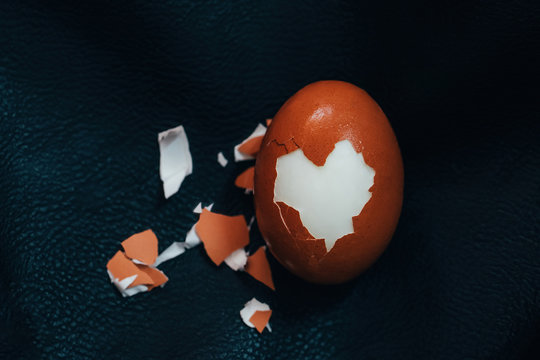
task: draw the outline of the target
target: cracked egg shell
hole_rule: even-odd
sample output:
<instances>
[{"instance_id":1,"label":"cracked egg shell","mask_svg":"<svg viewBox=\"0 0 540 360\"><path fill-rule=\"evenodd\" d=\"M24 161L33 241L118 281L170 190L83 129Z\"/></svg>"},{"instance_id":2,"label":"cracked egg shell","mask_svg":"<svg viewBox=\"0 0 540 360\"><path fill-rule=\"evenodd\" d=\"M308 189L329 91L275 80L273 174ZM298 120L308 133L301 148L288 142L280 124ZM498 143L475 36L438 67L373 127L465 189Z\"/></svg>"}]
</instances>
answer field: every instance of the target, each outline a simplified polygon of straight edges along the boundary
<instances>
[{"instance_id":1,"label":"cracked egg shell","mask_svg":"<svg viewBox=\"0 0 540 360\"><path fill-rule=\"evenodd\" d=\"M403 165L397 140L387 118L376 102L363 90L349 83L340 81L319 81L306 86L287 100L274 117L264 137L256 160L254 180L254 196L256 215L260 231L274 257L289 271L310 282L326 284L342 283L352 279L370 267L386 248L396 228L401 210L403 193ZM283 201L274 201L278 159L300 149L315 168L323 167L337 143L347 139L355 153L361 153L366 165L374 171L373 181L366 188L371 194L359 213L350 217L352 232L338 238L328 250L324 239L314 237L302 221L300 212ZM305 179L310 174L302 174L296 179L309 183L312 179ZM326 189L308 195L315 197L326 194Z\"/></svg>"}]
</instances>

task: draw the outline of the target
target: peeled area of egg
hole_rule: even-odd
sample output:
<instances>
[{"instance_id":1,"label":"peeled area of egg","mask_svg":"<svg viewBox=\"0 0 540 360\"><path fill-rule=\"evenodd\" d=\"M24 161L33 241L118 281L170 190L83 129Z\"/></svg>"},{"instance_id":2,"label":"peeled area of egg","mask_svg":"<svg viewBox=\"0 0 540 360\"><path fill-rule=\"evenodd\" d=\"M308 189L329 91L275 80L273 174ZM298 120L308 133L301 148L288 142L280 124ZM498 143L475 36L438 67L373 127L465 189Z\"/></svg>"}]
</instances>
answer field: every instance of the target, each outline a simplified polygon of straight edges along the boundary
<instances>
[{"instance_id":1,"label":"peeled area of egg","mask_svg":"<svg viewBox=\"0 0 540 360\"><path fill-rule=\"evenodd\" d=\"M291 272L310 282L331 284L348 281L367 269L382 253L393 235L401 211L403 187L403 166L397 141L390 125L382 110L366 92L351 84L339 81L321 81L306 86L290 98L276 114L263 140L255 168L255 207L259 227L269 249L277 260Z\"/></svg>"},{"instance_id":2,"label":"peeled area of egg","mask_svg":"<svg viewBox=\"0 0 540 360\"><path fill-rule=\"evenodd\" d=\"M331 250L339 238L354 232L352 218L358 215L371 197L370 189L373 184L375 171L366 164L361 153L357 154L348 140L342 140L336 144L334 149L327 158L324 166L316 166L305 156L300 148L277 159L276 170L277 174L274 189L274 203L281 202L297 210L303 225L315 239L324 239L327 252Z\"/></svg>"}]
</instances>

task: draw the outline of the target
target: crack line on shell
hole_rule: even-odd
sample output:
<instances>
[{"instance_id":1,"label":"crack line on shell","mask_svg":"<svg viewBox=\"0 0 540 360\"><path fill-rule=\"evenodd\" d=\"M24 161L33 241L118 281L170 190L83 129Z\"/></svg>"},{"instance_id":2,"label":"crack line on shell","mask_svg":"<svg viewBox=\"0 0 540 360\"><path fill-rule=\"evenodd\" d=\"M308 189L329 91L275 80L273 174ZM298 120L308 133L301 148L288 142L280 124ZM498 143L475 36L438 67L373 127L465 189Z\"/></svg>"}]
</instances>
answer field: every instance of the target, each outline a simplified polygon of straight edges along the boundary
<instances>
[{"instance_id":1,"label":"crack line on shell","mask_svg":"<svg viewBox=\"0 0 540 360\"><path fill-rule=\"evenodd\" d=\"M284 218L283 217L281 208L274 200L274 203L278 208L280 216L281 219L283 224L290 235L292 235L292 233L289 228Z\"/></svg>"},{"instance_id":2,"label":"crack line on shell","mask_svg":"<svg viewBox=\"0 0 540 360\"><path fill-rule=\"evenodd\" d=\"M271 144L272 143L274 143L279 146L284 147L287 154L290 153L286 143L285 142L283 143L278 142L276 139L272 139L268 144L267 146ZM294 137L289 138L291 139L285 140L288 142L292 141L297 148L298 149L300 149L300 147L296 142L294 139Z\"/></svg>"}]
</instances>

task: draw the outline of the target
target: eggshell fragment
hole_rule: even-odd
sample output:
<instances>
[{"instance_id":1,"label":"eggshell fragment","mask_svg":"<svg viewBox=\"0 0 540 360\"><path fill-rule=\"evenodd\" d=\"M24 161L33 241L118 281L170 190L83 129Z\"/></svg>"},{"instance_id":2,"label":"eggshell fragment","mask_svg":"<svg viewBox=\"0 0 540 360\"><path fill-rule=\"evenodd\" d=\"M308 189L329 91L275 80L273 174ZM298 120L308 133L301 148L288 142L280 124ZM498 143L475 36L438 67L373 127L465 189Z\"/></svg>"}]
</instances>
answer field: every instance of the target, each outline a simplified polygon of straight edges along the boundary
<instances>
[{"instance_id":1,"label":"eggshell fragment","mask_svg":"<svg viewBox=\"0 0 540 360\"><path fill-rule=\"evenodd\" d=\"M162 252L159 255L154 262L153 267L157 267L162 263L170 260L182 254L186 251L200 244L201 242L198 236L195 231L195 225L193 225L186 235L185 241L179 242L181 241L174 242ZM210 207L205 207L208 209ZM202 207L201 210L202 213Z\"/></svg>"},{"instance_id":2,"label":"eggshell fragment","mask_svg":"<svg viewBox=\"0 0 540 360\"><path fill-rule=\"evenodd\" d=\"M159 133L158 138L160 153L160 176L163 183L163 187L165 198L169 198L178 191L186 176L190 175L193 170L192 158L189 148L189 144L187 136L183 126L179 126Z\"/></svg>"},{"instance_id":3,"label":"eggshell fragment","mask_svg":"<svg viewBox=\"0 0 540 360\"><path fill-rule=\"evenodd\" d=\"M156 260L152 266L156 267L160 265L164 262L168 261L182 254L191 247L185 242L174 242L161 253L159 255Z\"/></svg>"},{"instance_id":4,"label":"eggshell fragment","mask_svg":"<svg viewBox=\"0 0 540 360\"><path fill-rule=\"evenodd\" d=\"M235 185L238 187L243 188L247 190L251 190L252 191L254 187L254 167L250 167L247 169L238 176L235 181Z\"/></svg>"},{"instance_id":5,"label":"eggshell fragment","mask_svg":"<svg viewBox=\"0 0 540 360\"><path fill-rule=\"evenodd\" d=\"M192 226L192 228L187 232L185 242L188 247L191 248L200 244L201 242L200 238L196 232L195 230L196 228L196 224ZM207 208L209 212L210 210L211 205L210 207L206 207L206 210Z\"/></svg>"},{"instance_id":6,"label":"eggshell fragment","mask_svg":"<svg viewBox=\"0 0 540 360\"><path fill-rule=\"evenodd\" d=\"M217 160L218 162L222 167L226 167L228 163L228 161L222 152L219 152L217 156Z\"/></svg>"},{"instance_id":7,"label":"eggshell fragment","mask_svg":"<svg viewBox=\"0 0 540 360\"><path fill-rule=\"evenodd\" d=\"M271 329L268 322L271 315L272 311L268 305L259 301L255 298L253 298L246 303L240 313L242 320L246 325L252 328L256 328L261 334L265 327L271 332ZM257 315L257 313L261 313Z\"/></svg>"},{"instance_id":8,"label":"eggshell fragment","mask_svg":"<svg viewBox=\"0 0 540 360\"><path fill-rule=\"evenodd\" d=\"M224 261L232 270L236 271L240 271L244 270L245 267L248 260L248 256L245 250L245 249L242 248L235 251L228 256Z\"/></svg>"},{"instance_id":9,"label":"eggshell fragment","mask_svg":"<svg viewBox=\"0 0 540 360\"><path fill-rule=\"evenodd\" d=\"M211 212L204 208L195 227L195 231L204 245L206 251L211 260L218 266L233 252L248 245L249 241L249 231L244 216L240 215L236 216L228 216Z\"/></svg>"},{"instance_id":10,"label":"eggshell fragment","mask_svg":"<svg viewBox=\"0 0 540 360\"><path fill-rule=\"evenodd\" d=\"M263 135L262 135L250 139L246 141L239 146L238 151L244 154L249 155L255 157L256 155L259 151L263 137Z\"/></svg>"},{"instance_id":11,"label":"eggshell fragment","mask_svg":"<svg viewBox=\"0 0 540 360\"><path fill-rule=\"evenodd\" d=\"M135 263L125 255L123 251L119 251L107 262L107 271L110 279L120 292L123 297L132 296L141 292L149 291L158 286L163 286L168 280L167 276L158 269L145 265L140 265Z\"/></svg>"},{"instance_id":12,"label":"eggshell fragment","mask_svg":"<svg viewBox=\"0 0 540 360\"><path fill-rule=\"evenodd\" d=\"M202 204L200 201L193 210L193 213L200 214L202 211Z\"/></svg>"},{"instance_id":13,"label":"eggshell fragment","mask_svg":"<svg viewBox=\"0 0 540 360\"><path fill-rule=\"evenodd\" d=\"M258 124L254 131L253 131L251 135L242 142L234 147L234 154L235 162L250 160L255 158L254 156L244 152L240 151L240 148L253 139L259 137L263 136L266 132L266 128L263 124ZM249 145L245 150L251 152L253 145Z\"/></svg>"},{"instance_id":14,"label":"eggshell fragment","mask_svg":"<svg viewBox=\"0 0 540 360\"><path fill-rule=\"evenodd\" d=\"M125 255L122 251L118 251L109 261L107 264L107 270L117 279L121 280L135 276L132 280L127 287L132 287L144 284L144 285L153 283L152 277L147 273L143 271Z\"/></svg>"},{"instance_id":15,"label":"eggshell fragment","mask_svg":"<svg viewBox=\"0 0 540 360\"><path fill-rule=\"evenodd\" d=\"M151 290L156 287L164 285L168 280L168 278L163 272L156 268L148 266L142 265L137 265L137 268L138 266L140 272L144 273L149 276L151 280L152 281L145 285L149 285L149 290Z\"/></svg>"},{"instance_id":16,"label":"eggshell fragment","mask_svg":"<svg viewBox=\"0 0 540 360\"><path fill-rule=\"evenodd\" d=\"M363 90L349 83L338 81L320 81L307 86L288 99L272 120L261 145L261 149L257 155L254 178L255 206L258 225L270 251L281 264L295 274L311 282L324 283L338 283L350 280L368 268L383 252L392 236L398 221L401 209L403 190L403 167L398 144L387 118L375 101ZM372 194L358 214L351 217L352 231L330 242L315 238L302 221L300 212L311 209L297 209L282 201L275 201L276 166L279 158L300 149L307 160L317 167L325 167L327 160L339 143L346 141L374 172L373 184L367 190ZM312 197L328 196L326 201L332 201L331 193L340 189L323 187L318 191L313 191ZM305 173L298 177L303 181L318 180L309 176L319 176Z\"/></svg>"},{"instance_id":17,"label":"eggshell fragment","mask_svg":"<svg viewBox=\"0 0 540 360\"><path fill-rule=\"evenodd\" d=\"M133 235L121 243L127 257L131 259L136 263L148 265L152 265L155 261L158 255L158 240L154 232L150 229Z\"/></svg>"},{"instance_id":18,"label":"eggshell fragment","mask_svg":"<svg viewBox=\"0 0 540 360\"><path fill-rule=\"evenodd\" d=\"M107 262L107 272L111 281L117 288L124 297L133 295L143 292L149 291L158 286L162 286L168 281L168 277L160 270L155 268L160 264L177 256L184 252L186 248L189 248L196 245L195 241L178 242L174 243L160 255L157 254L158 248L158 240L153 231L150 229L140 233L134 234L122 242L123 251L119 251Z\"/></svg>"},{"instance_id":19,"label":"eggshell fragment","mask_svg":"<svg viewBox=\"0 0 540 360\"><path fill-rule=\"evenodd\" d=\"M247 263L245 269L245 271L257 280L261 282L273 290L275 290L275 286L273 281L272 276L271 270L267 259L265 249L264 247L260 247L255 253L247 258Z\"/></svg>"},{"instance_id":20,"label":"eggshell fragment","mask_svg":"<svg viewBox=\"0 0 540 360\"><path fill-rule=\"evenodd\" d=\"M203 207L201 202L200 201L194 209L193 208L193 213L200 214L201 214L202 210ZM211 205L205 206L205 208L210 211L211 211L213 207L214 203L209 204Z\"/></svg>"},{"instance_id":21,"label":"eggshell fragment","mask_svg":"<svg viewBox=\"0 0 540 360\"><path fill-rule=\"evenodd\" d=\"M255 313L251 316L249 320L255 327L259 333L262 333L264 329L267 325L272 314L272 310L269 310L265 311L255 311Z\"/></svg>"}]
</instances>

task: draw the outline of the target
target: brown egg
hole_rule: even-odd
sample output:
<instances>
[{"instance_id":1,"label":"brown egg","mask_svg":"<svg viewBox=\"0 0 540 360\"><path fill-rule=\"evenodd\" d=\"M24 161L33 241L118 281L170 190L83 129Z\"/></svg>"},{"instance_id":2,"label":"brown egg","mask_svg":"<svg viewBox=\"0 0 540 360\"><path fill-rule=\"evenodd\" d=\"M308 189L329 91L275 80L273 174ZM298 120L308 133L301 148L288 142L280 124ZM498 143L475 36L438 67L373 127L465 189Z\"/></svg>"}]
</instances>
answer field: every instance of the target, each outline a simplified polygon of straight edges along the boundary
<instances>
[{"instance_id":1,"label":"brown egg","mask_svg":"<svg viewBox=\"0 0 540 360\"><path fill-rule=\"evenodd\" d=\"M259 228L272 254L288 270L307 281L328 284L345 282L357 276L374 263L387 246L397 225L402 205L403 187L403 167L399 147L392 129L384 113L375 101L363 90L349 83L338 81L319 81L306 86L287 100L274 117L264 137L255 165L254 191L256 215Z\"/></svg>"}]
</instances>

